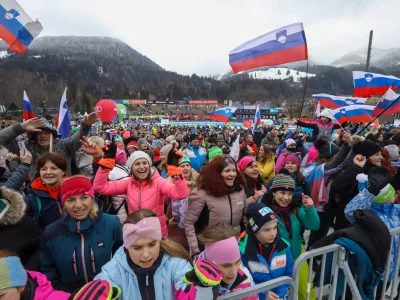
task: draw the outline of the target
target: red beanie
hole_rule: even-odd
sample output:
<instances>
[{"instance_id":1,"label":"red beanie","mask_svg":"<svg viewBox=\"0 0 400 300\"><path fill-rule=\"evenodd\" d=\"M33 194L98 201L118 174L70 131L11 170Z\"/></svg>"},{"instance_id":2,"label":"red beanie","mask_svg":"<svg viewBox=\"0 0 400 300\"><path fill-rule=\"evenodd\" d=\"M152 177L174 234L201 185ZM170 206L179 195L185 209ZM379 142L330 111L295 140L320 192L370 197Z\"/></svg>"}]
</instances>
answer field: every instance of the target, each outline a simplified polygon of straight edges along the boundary
<instances>
[{"instance_id":1,"label":"red beanie","mask_svg":"<svg viewBox=\"0 0 400 300\"><path fill-rule=\"evenodd\" d=\"M73 196L84 195L88 195L93 199L95 198L92 184L89 178L82 176L76 176L78 177L73 177L68 179L62 183L61 188L61 201L63 206L65 202L65 200Z\"/></svg>"}]
</instances>

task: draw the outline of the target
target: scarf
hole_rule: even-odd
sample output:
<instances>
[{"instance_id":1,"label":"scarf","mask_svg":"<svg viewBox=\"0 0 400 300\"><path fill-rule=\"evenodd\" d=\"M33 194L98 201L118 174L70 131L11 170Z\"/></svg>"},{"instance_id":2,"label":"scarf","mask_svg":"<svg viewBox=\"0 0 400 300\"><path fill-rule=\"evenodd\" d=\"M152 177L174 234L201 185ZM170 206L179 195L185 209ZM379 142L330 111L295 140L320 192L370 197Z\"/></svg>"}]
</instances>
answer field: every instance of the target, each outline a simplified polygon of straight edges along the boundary
<instances>
[{"instance_id":1,"label":"scarf","mask_svg":"<svg viewBox=\"0 0 400 300\"><path fill-rule=\"evenodd\" d=\"M292 232L290 214L294 208L294 206L292 202L286 207L282 207L275 202L275 199L273 203L270 207L274 212L276 214L280 217L286 228L288 232L290 237L292 236Z\"/></svg>"}]
</instances>

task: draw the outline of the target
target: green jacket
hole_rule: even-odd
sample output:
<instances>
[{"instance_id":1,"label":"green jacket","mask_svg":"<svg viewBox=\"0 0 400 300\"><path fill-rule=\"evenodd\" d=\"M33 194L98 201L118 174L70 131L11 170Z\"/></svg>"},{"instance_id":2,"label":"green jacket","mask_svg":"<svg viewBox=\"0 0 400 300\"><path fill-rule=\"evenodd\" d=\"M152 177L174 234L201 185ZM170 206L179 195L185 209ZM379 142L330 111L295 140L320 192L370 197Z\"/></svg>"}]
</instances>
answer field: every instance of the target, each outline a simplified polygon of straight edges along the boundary
<instances>
[{"instance_id":1,"label":"green jacket","mask_svg":"<svg viewBox=\"0 0 400 300\"><path fill-rule=\"evenodd\" d=\"M294 261L301 255L303 244L302 246L303 237L300 233L301 227L301 222L306 229L313 230L318 230L320 226L320 220L316 210L314 206L310 207L312 208L299 207L294 210L290 213L291 225L292 235L292 239L283 222L278 215L278 227L282 237L285 241L290 241L291 247L291 251Z\"/></svg>"}]
</instances>

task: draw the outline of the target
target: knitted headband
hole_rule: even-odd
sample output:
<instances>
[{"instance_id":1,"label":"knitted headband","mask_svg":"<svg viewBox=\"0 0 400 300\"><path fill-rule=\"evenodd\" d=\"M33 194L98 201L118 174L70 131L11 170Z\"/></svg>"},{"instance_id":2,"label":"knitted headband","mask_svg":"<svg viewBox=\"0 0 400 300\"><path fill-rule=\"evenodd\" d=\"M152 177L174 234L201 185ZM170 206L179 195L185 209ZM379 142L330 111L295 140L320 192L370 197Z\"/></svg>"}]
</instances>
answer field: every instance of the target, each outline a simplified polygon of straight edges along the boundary
<instances>
[{"instance_id":1,"label":"knitted headband","mask_svg":"<svg viewBox=\"0 0 400 300\"><path fill-rule=\"evenodd\" d=\"M294 191L295 189L295 182L291 176L284 174L279 174L274 177L270 190L271 188L271 191L283 190Z\"/></svg>"},{"instance_id":2,"label":"knitted headband","mask_svg":"<svg viewBox=\"0 0 400 300\"><path fill-rule=\"evenodd\" d=\"M21 263L20 259L16 256L9 256L11 257L0 258L0 290L2 289L20 287L25 287L27 280L27 274Z\"/></svg>"},{"instance_id":3,"label":"knitted headband","mask_svg":"<svg viewBox=\"0 0 400 300\"><path fill-rule=\"evenodd\" d=\"M135 224L125 224L123 227L123 235L124 247L128 249L131 246L141 237L159 241L162 239L161 228L160 222L158 217L149 217L141 220Z\"/></svg>"},{"instance_id":4,"label":"knitted headband","mask_svg":"<svg viewBox=\"0 0 400 300\"><path fill-rule=\"evenodd\" d=\"M68 198L69 198L73 196L84 195L88 195L93 199L95 198L92 184L89 178L80 176L81 177L75 177L68 179L62 183L61 188L61 201L63 206L65 202Z\"/></svg>"},{"instance_id":5,"label":"knitted headband","mask_svg":"<svg viewBox=\"0 0 400 300\"><path fill-rule=\"evenodd\" d=\"M216 264L224 264L234 262L240 259L240 254L239 250L238 243L235 237L230 237L230 238L213 243L209 243L205 245L205 249L206 259L211 261Z\"/></svg>"},{"instance_id":6,"label":"knitted headband","mask_svg":"<svg viewBox=\"0 0 400 300\"><path fill-rule=\"evenodd\" d=\"M235 165L235 163L234 159L230 157L226 157L226 159L225 157L222 163L224 168L225 168L231 164Z\"/></svg>"}]
</instances>

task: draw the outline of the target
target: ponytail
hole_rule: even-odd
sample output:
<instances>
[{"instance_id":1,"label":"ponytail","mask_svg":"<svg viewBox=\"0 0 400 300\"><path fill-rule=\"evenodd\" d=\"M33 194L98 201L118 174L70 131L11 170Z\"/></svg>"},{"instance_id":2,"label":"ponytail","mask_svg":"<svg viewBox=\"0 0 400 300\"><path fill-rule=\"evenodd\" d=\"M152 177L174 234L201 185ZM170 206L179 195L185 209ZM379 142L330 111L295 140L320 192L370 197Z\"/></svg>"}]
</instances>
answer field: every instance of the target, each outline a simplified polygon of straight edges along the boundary
<instances>
[{"instance_id":1,"label":"ponytail","mask_svg":"<svg viewBox=\"0 0 400 300\"><path fill-rule=\"evenodd\" d=\"M168 240L161 240L160 245L161 249L165 252L169 254L171 256L176 257L187 260L192 266L192 261L190 256L188 252L179 244L175 242Z\"/></svg>"}]
</instances>

